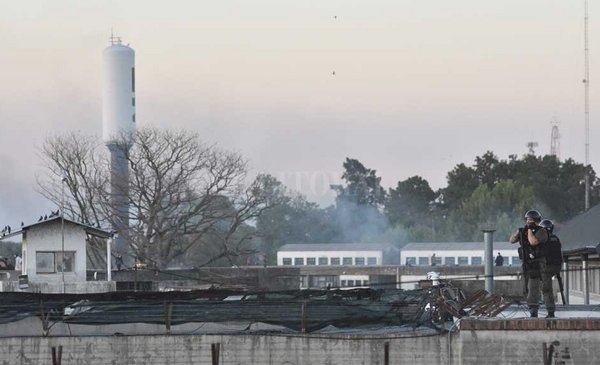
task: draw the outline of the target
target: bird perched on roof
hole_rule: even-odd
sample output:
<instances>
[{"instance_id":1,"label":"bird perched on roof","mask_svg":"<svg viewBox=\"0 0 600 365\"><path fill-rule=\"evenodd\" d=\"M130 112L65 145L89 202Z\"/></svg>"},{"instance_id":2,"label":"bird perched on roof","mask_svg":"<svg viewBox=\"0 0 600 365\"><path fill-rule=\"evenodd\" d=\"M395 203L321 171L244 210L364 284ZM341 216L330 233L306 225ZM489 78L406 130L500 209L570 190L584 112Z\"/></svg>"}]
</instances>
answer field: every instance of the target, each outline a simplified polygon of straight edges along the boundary
<instances>
[{"instance_id":1,"label":"bird perched on roof","mask_svg":"<svg viewBox=\"0 0 600 365\"><path fill-rule=\"evenodd\" d=\"M46 220L48 218L47 215L44 215L44 220Z\"/></svg>"},{"instance_id":2,"label":"bird perched on roof","mask_svg":"<svg viewBox=\"0 0 600 365\"><path fill-rule=\"evenodd\" d=\"M38 218L38 222L42 221L43 220L43 216L40 216L39 220Z\"/></svg>"},{"instance_id":3,"label":"bird perched on roof","mask_svg":"<svg viewBox=\"0 0 600 365\"><path fill-rule=\"evenodd\" d=\"M24 226L24 222L22 220L21 225L22 228Z\"/></svg>"}]
</instances>

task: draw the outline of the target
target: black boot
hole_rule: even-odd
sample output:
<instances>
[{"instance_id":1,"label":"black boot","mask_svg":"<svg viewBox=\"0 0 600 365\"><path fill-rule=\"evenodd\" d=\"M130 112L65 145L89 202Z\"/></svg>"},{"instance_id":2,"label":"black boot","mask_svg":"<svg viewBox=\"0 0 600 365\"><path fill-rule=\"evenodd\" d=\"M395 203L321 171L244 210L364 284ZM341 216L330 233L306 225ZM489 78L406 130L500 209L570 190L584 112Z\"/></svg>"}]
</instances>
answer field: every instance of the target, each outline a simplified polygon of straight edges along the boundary
<instances>
[{"instance_id":1,"label":"black boot","mask_svg":"<svg viewBox=\"0 0 600 365\"><path fill-rule=\"evenodd\" d=\"M549 310L547 316L544 318L556 318L555 316L555 312L553 310Z\"/></svg>"},{"instance_id":2,"label":"black boot","mask_svg":"<svg viewBox=\"0 0 600 365\"><path fill-rule=\"evenodd\" d=\"M538 311L536 310L531 310L530 313L530 317L533 318L537 318L538 316Z\"/></svg>"}]
</instances>

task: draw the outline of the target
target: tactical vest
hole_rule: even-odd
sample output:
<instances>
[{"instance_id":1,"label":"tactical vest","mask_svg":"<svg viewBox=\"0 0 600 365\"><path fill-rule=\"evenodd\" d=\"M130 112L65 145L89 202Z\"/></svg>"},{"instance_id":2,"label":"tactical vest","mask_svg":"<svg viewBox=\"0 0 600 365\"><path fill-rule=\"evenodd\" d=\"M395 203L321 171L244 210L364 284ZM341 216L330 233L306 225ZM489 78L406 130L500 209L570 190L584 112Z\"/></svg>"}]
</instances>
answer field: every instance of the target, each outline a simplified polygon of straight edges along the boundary
<instances>
[{"instance_id":1,"label":"tactical vest","mask_svg":"<svg viewBox=\"0 0 600 365\"><path fill-rule=\"evenodd\" d=\"M563 261L562 254L562 245L559 238L555 235L549 233L549 238L544 247L544 252L546 259L546 263L549 265L561 265Z\"/></svg>"},{"instance_id":2,"label":"tactical vest","mask_svg":"<svg viewBox=\"0 0 600 365\"><path fill-rule=\"evenodd\" d=\"M524 227L521 234L522 236L522 247L518 248L519 258L523 261L527 261L538 258L543 257L544 253L541 246L545 244L541 244L536 246L531 246L528 240L527 229L528 231L529 227ZM532 228L533 234L535 235L539 229L543 227L537 226L534 228Z\"/></svg>"}]
</instances>

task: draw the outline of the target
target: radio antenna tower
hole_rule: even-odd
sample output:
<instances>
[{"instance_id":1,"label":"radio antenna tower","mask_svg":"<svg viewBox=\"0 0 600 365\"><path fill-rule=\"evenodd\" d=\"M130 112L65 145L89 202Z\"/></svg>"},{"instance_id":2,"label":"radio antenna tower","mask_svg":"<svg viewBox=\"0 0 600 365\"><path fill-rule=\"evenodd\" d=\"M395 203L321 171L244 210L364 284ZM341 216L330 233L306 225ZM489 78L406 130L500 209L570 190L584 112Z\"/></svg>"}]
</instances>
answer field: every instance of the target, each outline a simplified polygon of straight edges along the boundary
<instances>
[{"instance_id":1,"label":"radio antenna tower","mask_svg":"<svg viewBox=\"0 0 600 365\"><path fill-rule=\"evenodd\" d=\"M558 127L558 123L556 119L551 122L552 126L551 138L550 151L550 155L555 156L557 160L560 160L560 136Z\"/></svg>"},{"instance_id":2,"label":"radio antenna tower","mask_svg":"<svg viewBox=\"0 0 600 365\"><path fill-rule=\"evenodd\" d=\"M590 169L589 164L589 60L588 37L588 0L585 0L584 5L584 43L585 65L585 75L583 80L585 92L585 143L585 211L589 210L590 200L590 182L589 173Z\"/></svg>"}]
</instances>

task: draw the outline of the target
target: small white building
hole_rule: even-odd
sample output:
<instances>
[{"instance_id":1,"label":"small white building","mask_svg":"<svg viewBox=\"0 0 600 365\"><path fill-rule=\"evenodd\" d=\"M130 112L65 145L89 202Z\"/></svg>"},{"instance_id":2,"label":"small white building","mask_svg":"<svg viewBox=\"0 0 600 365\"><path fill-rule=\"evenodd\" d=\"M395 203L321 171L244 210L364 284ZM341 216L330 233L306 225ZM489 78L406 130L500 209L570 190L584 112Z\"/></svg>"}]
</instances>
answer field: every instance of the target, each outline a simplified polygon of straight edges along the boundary
<instances>
[{"instance_id":1,"label":"small white building","mask_svg":"<svg viewBox=\"0 0 600 365\"><path fill-rule=\"evenodd\" d=\"M312 266L310 265L338 266L342 265L349 266L377 266L398 264L398 249L390 244L347 243L321 243L317 244L288 244L284 245L278 250L277 257L277 266Z\"/></svg>"},{"instance_id":2,"label":"small white building","mask_svg":"<svg viewBox=\"0 0 600 365\"><path fill-rule=\"evenodd\" d=\"M347 243L321 243L317 244L287 244L282 246L277 253L277 266L369 266L398 265L399 251L395 246L389 244ZM370 282L370 275L340 275L336 279L326 278L319 283L319 286L325 287L329 284L333 286L338 285L342 287L359 287L368 286ZM300 287L307 287L308 283L304 283Z\"/></svg>"},{"instance_id":3,"label":"small white building","mask_svg":"<svg viewBox=\"0 0 600 365\"><path fill-rule=\"evenodd\" d=\"M88 247L88 242L92 240L99 241L103 248L100 254L103 258L104 265L108 265L106 258L110 256L110 243L111 233L91 226L82 224L57 216L26 226L22 227L22 270L21 274L26 276L30 290L45 292L94 292L115 290L114 282L109 280L101 281L88 281L87 277ZM110 272L110 266L105 266L106 273ZM110 280L110 275L106 278Z\"/></svg>"}]
</instances>

